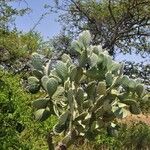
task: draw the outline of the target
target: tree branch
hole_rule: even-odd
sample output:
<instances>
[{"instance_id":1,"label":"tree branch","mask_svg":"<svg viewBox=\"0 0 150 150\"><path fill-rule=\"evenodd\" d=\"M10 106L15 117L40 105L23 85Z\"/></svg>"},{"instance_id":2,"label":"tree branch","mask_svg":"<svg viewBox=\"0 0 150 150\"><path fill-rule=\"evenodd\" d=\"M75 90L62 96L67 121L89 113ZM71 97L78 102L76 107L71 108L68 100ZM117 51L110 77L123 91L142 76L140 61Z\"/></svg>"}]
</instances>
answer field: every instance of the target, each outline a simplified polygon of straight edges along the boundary
<instances>
[{"instance_id":1,"label":"tree branch","mask_svg":"<svg viewBox=\"0 0 150 150\"><path fill-rule=\"evenodd\" d=\"M109 0L109 2L108 9L110 14L113 19L114 23L116 24L117 22L113 14L111 7L111 0Z\"/></svg>"}]
</instances>

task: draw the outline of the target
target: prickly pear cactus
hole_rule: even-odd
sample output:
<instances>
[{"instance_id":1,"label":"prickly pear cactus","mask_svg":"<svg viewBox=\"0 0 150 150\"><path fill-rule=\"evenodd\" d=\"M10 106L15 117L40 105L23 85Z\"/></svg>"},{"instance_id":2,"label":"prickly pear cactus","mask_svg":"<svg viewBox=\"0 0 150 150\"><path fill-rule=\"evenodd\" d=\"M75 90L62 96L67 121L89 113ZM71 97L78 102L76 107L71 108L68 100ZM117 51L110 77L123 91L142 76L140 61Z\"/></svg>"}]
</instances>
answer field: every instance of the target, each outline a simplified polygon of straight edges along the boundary
<instances>
[{"instance_id":1,"label":"prickly pear cactus","mask_svg":"<svg viewBox=\"0 0 150 150\"><path fill-rule=\"evenodd\" d=\"M44 64L40 55L35 52L32 56L33 72L34 78L33 76L29 78L29 88L31 93L35 93L39 91L39 90L43 90L48 95L44 98L41 98L33 101L32 105L36 110L35 115L35 119L42 121L46 120L51 114L56 115L59 119L58 123L55 125L53 130L55 134L65 133L66 137L62 141L68 147L78 136L89 139L92 137L93 138L97 135L102 127L108 127L112 129L111 125L116 123L116 118L122 118L126 117L129 113L136 114L140 114L139 102L145 95L144 86L140 83L128 78L127 76L123 75L123 65L116 62L108 55L107 51L103 50L101 46L96 46L90 45L91 37L89 31L85 31L80 34L78 40L72 42L72 50L77 52L78 57L74 64L69 55L65 54L62 56L62 60L57 61L55 65L52 65L50 61L48 63Z\"/></svg>"}]
</instances>

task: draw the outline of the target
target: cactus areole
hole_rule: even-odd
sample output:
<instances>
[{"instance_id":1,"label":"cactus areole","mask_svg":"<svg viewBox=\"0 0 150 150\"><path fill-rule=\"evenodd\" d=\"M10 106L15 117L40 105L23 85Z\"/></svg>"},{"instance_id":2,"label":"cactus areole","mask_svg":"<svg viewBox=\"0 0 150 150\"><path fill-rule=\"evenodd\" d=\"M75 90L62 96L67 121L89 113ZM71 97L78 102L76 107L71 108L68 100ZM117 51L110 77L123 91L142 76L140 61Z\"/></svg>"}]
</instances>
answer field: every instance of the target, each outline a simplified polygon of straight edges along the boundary
<instances>
[{"instance_id":1,"label":"cactus areole","mask_svg":"<svg viewBox=\"0 0 150 150\"><path fill-rule=\"evenodd\" d=\"M101 128L106 127L112 126L112 130L117 122L117 118L122 118L126 117L130 113L135 114L139 114L140 112L139 104L137 103L145 96L144 86L138 81L128 78L128 76L123 75L123 64L117 63L108 55L107 51L102 49L100 45L96 46L90 45L91 37L89 31L83 31L79 36L78 40L72 41L72 50L76 52L78 56L76 62L74 63L69 55L65 53L62 57L62 60L57 61L54 67L49 66L51 65L50 61L46 64L43 63L42 58L38 53L32 53L33 76L29 78L29 89L31 93L35 93L40 90L44 90L47 94L46 98L43 97L39 99L34 100L32 103L35 108L35 120L43 121L49 118L51 114L55 115L59 118L58 123L54 126L53 130L54 134L58 134L65 133L65 138L61 142L65 144L67 147L71 145L72 141L73 143L77 137L82 137L85 139L95 138L94 137L99 134Z\"/></svg>"}]
</instances>

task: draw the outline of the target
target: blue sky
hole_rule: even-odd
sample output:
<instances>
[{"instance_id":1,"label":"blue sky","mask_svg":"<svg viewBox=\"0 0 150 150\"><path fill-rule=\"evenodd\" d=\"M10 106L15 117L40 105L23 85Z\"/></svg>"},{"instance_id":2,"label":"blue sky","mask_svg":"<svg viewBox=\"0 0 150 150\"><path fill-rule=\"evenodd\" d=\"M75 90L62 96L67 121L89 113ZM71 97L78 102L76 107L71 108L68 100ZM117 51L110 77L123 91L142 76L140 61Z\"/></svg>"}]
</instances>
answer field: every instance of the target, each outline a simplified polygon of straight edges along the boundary
<instances>
[{"instance_id":1,"label":"blue sky","mask_svg":"<svg viewBox=\"0 0 150 150\"><path fill-rule=\"evenodd\" d=\"M12 4L13 6L18 8L27 7L27 5L28 3L28 8L29 6L32 10L32 12L23 16L24 17L17 17L16 20L16 25L18 29L24 31L24 32L28 32L37 22L43 13L47 12L46 11L44 8L44 4L54 5L54 4L53 0L26 0L27 4L24 1L19 3L17 2ZM61 28L59 24L56 20L58 19L58 15L52 13L44 17L44 19L38 25L35 30L36 31L40 32L44 39L47 39L47 37L53 37L53 36L58 34Z\"/></svg>"},{"instance_id":2,"label":"blue sky","mask_svg":"<svg viewBox=\"0 0 150 150\"><path fill-rule=\"evenodd\" d=\"M22 31L27 32L35 25L43 13L47 12L46 11L44 8L44 4L54 5L54 4L53 0L27 0L19 3L17 2L12 4L14 8L15 7L18 8L27 7L27 6L28 3L28 8L29 6L32 10L32 12L23 16L24 17L17 17L16 20L16 25L18 29ZM38 25L35 30L36 31L40 32L40 33L45 40L47 40L50 38L51 38L59 33L61 28L60 24L57 22L58 16L58 14L51 13L42 20ZM128 54L126 55L118 54L116 58L116 60L121 61L125 60L129 60L133 61L133 60L137 62L144 60L140 55L132 55ZM26 3L24 2L27 2L27 4Z\"/></svg>"}]
</instances>

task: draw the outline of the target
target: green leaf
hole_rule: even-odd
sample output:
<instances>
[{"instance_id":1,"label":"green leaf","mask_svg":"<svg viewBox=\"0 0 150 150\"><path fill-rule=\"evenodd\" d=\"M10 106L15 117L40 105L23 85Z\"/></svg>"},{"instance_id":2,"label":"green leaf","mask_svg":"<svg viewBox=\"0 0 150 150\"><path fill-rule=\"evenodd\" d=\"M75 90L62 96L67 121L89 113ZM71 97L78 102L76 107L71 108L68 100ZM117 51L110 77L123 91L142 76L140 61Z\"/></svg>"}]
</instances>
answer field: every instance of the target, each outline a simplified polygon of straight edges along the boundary
<instances>
[{"instance_id":1,"label":"green leaf","mask_svg":"<svg viewBox=\"0 0 150 150\"><path fill-rule=\"evenodd\" d=\"M89 112L83 112L75 118L74 121L75 122L82 120L84 120L88 113Z\"/></svg>"},{"instance_id":2,"label":"green leaf","mask_svg":"<svg viewBox=\"0 0 150 150\"><path fill-rule=\"evenodd\" d=\"M64 63L68 63L71 64L72 62L72 60L70 56L66 54L63 54L61 58L61 59Z\"/></svg>"},{"instance_id":3,"label":"green leaf","mask_svg":"<svg viewBox=\"0 0 150 150\"><path fill-rule=\"evenodd\" d=\"M30 76L28 79L28 83L31 84L39 84L39 80L35 77L34 76Z\"/></svg>"},{"instance_id":4,"label":"green leaf","mask_svg":"<svg viewBox=\"0 0 150 150\"><path fill-rule=\"evenodd\" d=\"M101 78L102 76L103 75L99 73L99 71L96 66L94 67L93 67L90 69L86 71L86 76L92 79L96 79L94 80Z\"/></svg>"},{"instance_id":5,"label":"green leaf","mask_svg":"<svg viewBox=\"0 0 150 150\"><path fill-rule=\"evenodd\" d=\"M54 126L53 131L56 133L60 133L66 129L69 124L67 124L68 122L68 120L70 116L70 112L68 111L66 111L66 112L62 114L59 118L59 122Z\"/></svg>"},{"instance_id":6,"label":"green leaf","mask_svg":"<svg viewBox=\"0 0 150 150\"><path fill-rule=\"evenodd\" d=\"M124 75L121 80L122 86L125 88L129 86L129 84L130 80L128 76Z\"/></svg>"},{"instance_id":7,"label":"green leaf","mask_svg":"<svg viewBox=\"0 0 150 150\"><path fill-rule=\"evenodd\" d=\"M32 64L35 70L36 69L40 71L43 71L43 61L41 55L37 53L33 53L32 56Z\"/></svg>"},{"instance_id":8,"label":"green leaf","mask_svg":"<svg viewBox=\"0 0 150 150\"><path fill-rule=\"evenodd\" d=\"M76 40L74 40L71 44L71 46L74 50L80 54L81 54L81 53L84 48L83 44L80 42Z\"/></svg>"},{"instance_id":9,"label":"green leaf","mask_svg":"<svg viewBox=\"0 0 150 150\"><path fill-rule=\"evenodd\" d=\"M38 121L45 121L50 115L51 114L49 109L47 108L45 109L41 109L37 110L34 114L35 115L35 119Z\"/></svg>"},{"instance_id":10,"label":"green leaf","mask_svg":"<svg viewBox=\"0 0 150 150\"><path fill-rule=\"evenodd\" d=\"M115 107L116 106L112 107L112 111L115 115L117 118L123 118L127 117L127 116L129 113L125 108Z\"/></svg>"},{"instance_id":11,"label":"green leaf","mask_svg":"<svg viewBox=\"0 0 150 150\"><path fill-rule=\"evenodd\" d=\"M43 76L43 72L35 69L32 71L35 76L39 79L41 79Z\"/></svg>"},{"instance_id":12,"label":"green leaf","mask_svg":"<svg viewBox=\"0 0 150 150\"><path fill-rule=\"evenodd\" d=\"M99 58L98 57L96 54L92 53L92 54L89 59L90 63L91 68L92 67L96 65L98 61Z\"/></svg>"},{"instance_id":13,"label":"green leaf","mask_svg":"<svg viewBox=\"0 0 150 150\"><path fill-rule=\"evenodd\" d=\"M142 84L138 84L136 87L136 92L139 97L143 95L144 91L144 86Z\"/></svg>"},{"instance_id":14,"label":"green leaf","mask_svg":"<svg viewBox=\"0 0 150 150\"><path fill-rule=\"evenodd\" d=\"M70 66L70 71L69 78L70 76L70 81L74 81L77 74L77 67L75 66L71 67Z\"/></svg>"},{"instance_id":15,"label":"green leaf","mask_svg":"<svg viewBox=\"0 0 150 150\"><path fill-rule=\"evenodd\" d=\"M130 99L125 99L127 100L122 100L121 102L128 105L137 105L137 101Z\"/></svg>"},{"instance_id":16,"label":"green leaf","mask_svg":"<svg viewBox=\"0 0 150 150\"><path fill-rule=\"evenodd\" d=\"M127 106L127 105L123 103L117 102L118 107L122 108Z\"/></svg>"},{"instance_id":17,"label":"green leaf","mask_svg":"<svg viewBox=\"0 0 150 150\"><path fill-rule=\"evenodd\" d=\"M100 95L105 95L106 93L106 82L104 81L100 82L99 82L97 86L97 93Z\"/></svg>"},{"instance_id":18,"label":"green leaf","mask_svg":"<svg viewBox=\"0 0 150 150\"><path fill-rule=\"evenodd\" d=\"M77 89L76 97L75 98L78 105L81 106L83 104L84 98L84 91L81 87Z\"/></svg>"},{"instance_id":19,"label":"green leaf","mask_svg":"<svg viewBox=\"0 0 150 150\"><path fill-rule=\"evenodd\" d=\"M114 71L112 70L114 66L113 67L113 62L111 56L105 54L103 59L105 66L106 66L108 71Z\"/></svg>"},{"instance_id":20,"label":"green leaf","mask_svg":"<svg viewBox=\"0 0 150 150\"><path fill-rule=\"evenodd\" d=\"M127 99L129 95L129 93L127 92L123 92L125 93L118 94L117 96L121 101Z\"/></svg>"},{"instance_id":21,"label":"green leaf","mask_svg":"<svg viewBox=\"0 0 150 150\"><path fill-rule=\"evenodd\" d=\"M59 117L60 116L60 112L58 108L57 103L53 105L53 109L56 116Z\"/></svg>"},{"instance_id":22,"label":"green leaf","mask_svg":"<svg viewBox=\"0 0 150 150\"><path fill-rule=\"evenodd\" d=\"M83 42L83 44L86 48L90 43L91 39L91 35L89 31L87 30L85 31L83 31L79 36L79 40L82 44Z\"/></svg>"},{"instance_id":23,"label":"green leaf","mask_svg":"<svg viewBox=\"0 0 150 150\"><path fill-rule=\"evenodd\" d=\"M82 120L82 123L87 126L89 125L91 117L91 113L87 113L87 114L84 120Z\"/></svg>"},{"instance_id":24,"label":"green leaf","mask_svg":"<svg viewBox=\"0 0 150 150\"><path fill-rule=\"evenodd\" d=\"M81 134L79 135L84 134L85 129L85 125L84 125L79 121L75 121L74 124L76 126L76 130Z\"/></svg>"},{"instance_id":25,"label":"green leaf","mask_svg":"<svg viewBox=\"0 0 150 150\"><path fill-rule=\"evenodd\" d=\"M52 99L57 100L58 99L62 100L64 96L65 92L65 91L64 87L60 86L59 85L55 93L53 94Z\"/></svg>"},{"instance_id":26,"label":"green leaf","mask_svg":"<svg viewBox=\"0 0 150 150\"><path fill-rule=\"evenodd\" d=\"M80 81L83 75L83 69L81 67L77 67L77 71L76 75L74 79L76 84L78 84Z\"/></svg>"},{"instance_id":27,"label":"green leaf","mask_svg":"<svg viewBox=\"0 0 150 150\"><path fill-rule=\"evenodd\" d=\"M61 115L59 119L59 124L63 125L64 124L65 124L70 115L70 113L71 112L67 111Z\"/></svg>"},{"instance_id":28,"label":"green leaf","mask_svg":"<svg viewBox=\"0 0 150 150\"><path fill-rule=\"evenodd\" d=\"M31 75L28 79L28 85L29 91L33 94L37 93L40 89L40 86L39 81L36 77L32 76Z\"/></svg>"},{"instance_id":29,"label":"green leaf","mask_svg":"<svg viewBox=\"0 0 150 150\"><path fill-rule=\"evenodd\" d=\"M64 88L67 92L71 86L70 87L71 84L69 79L67 79L64 83Z\"/></svg>"},{"instance_id":30,"label":"green leaf","mask_svg":"<svg viewBox=\"0 0 150 150\"><path fill-rule=\"evenodd\" d=\"M93 54L94 53L98 55L101 53L102 53L103 50L101 45L97 45L99 46L92 46L93 50Z\"/></svg>"},{"instance_id":31,"label":"green leaf","mask_svg":"<svg viewBox=\"0 0 150 150\"><path fill-rule=\"evenodd\" d=\"M112 73L108 72L107 72L105 76L106 80L106 82L107 86L111 86L113 82L113 77Z\"/></svg>"},{"instance_id":32,"label":"green leaf","mask_svg":"<svg viewBox=\"0 0 150 150\"><path fill-rule=\"evenodd\" d=\"M133 114L137 115L141 113L141 111L138 105L131 105L129 108L130 112Z\"/></svg>"},{"instance_id":33,"label":"green leaf","mask_svg":"<svg viewBox=\"0 0 150 150\"><path fill-rule=\"evenodd\" d=\"M111 110L111 106L110 99L105 99L102 106L104 111L110 111Z\"/></svg>"},{"instance_id":34,"label":"green leaf","mask_svg":"<svg viewBox=\"0 0 150 150\"><path fill-rule=\"evenodd\" d=\"M146 94L142 99L142 101L147 102L149 102L150 100L150 94Z\"/></svg>"},{"instance_id":35,"label":"green leaf","mask_svg":"<svg viewBox=\"0 0 150 150\"><path fill-rule=\"evenodd\" d=\"M55 134L59 134L64 131L66 127L65 127L64 123L63 125L58 123L58 124L55 125L53 129L53 131Z\"/></svg>"},{"instance_id":36,"label":"green leaf","mask_svg":"<svg viewBox=\"0 0 150 150\"><path fill-rule=\"evenodd\" d=\"M111 69L109 70L111 70L114 75L115 73L115 75L119 73L118 71L120 70L121 65L119 63L113 62L112 65Z\"/></svg>"},{"instance_id":37,"label":"green leaf","mask_svg":"<svg viewBox=\"0 0 150 150\"><path fill-rule=\"evenodd\" d=\"M74 94L73 89L69 89L67 93L67 97L70 108L71 112L75 111L74 110Z\"/></svg>"},{"instance_id":38,"label":"green leaf","mask_svg":"<svg viewBox=\"0 0 150 150\"><path fill-rule=\"evenodd\" d=\"M120 76L123 75L124 69L124 64L122 62L120 65L119 74Z\"/></svg>"},{"instance_id":39,"label":"green leaf","mask_svg":"<svg viewBox=\"0 0 150 150\"><path fill-rule=\"evenodd\" d=\"M91 81L93 82L89 82L85 90L87 94L89 99L93 99L96 95L96 81Z\"/></svg>"},{"instance_id":40,"label":"green leaf","mask_svg":"<svg viewBox=\"0 0 150 150\"><path fill-rule=\"evenodd\" d=\"M49 99L44 98L40 98L40 99L35 100L31 103L34 108L39 109L46 108L48 104L49 100Z\"/></svg>"},{"instance_id":41,"label":"green leaf","mask_svg":"<svg viewBox=\"0 0 150 150\"><path fill-rule=\"evenodd\" d=\"M101 53L99 54L99 60L98 58L99 61L98 62L99 64L104 63L105 63L105 66L107 64L104 62L106 62L105 56L106 57L103 53Z\"/></svg>"},{"instance_id":42,"label":"green leaf","mask_svg":"<svg viewBox=\"0 0 150 150\"><path fill-rule=\"evenodd\" d=\"M103 116L104 112L105 112L103 108L104 107L101 107L97 109L95 113L97 119L98 118L100 117Z\"/></svg>"},{"instance_id":43,"label":"green leaf","mask_svg":"<svg viewBox=\"0 0 150 150\"><path fill-rule=\"evenodd\" d=\"M63 61L58 61L56 67L56 72L59 77L64 81L65 81L68 75L68 69L66 63L62 62Z\"/></svg>"},{"instance_id":44,"label":"green leaf","mask_svg":"<svg viewBox=\"0 0 150 150\"><path fill-rule=\"evenodd\" d=\"M51 77L56 79L59 83L62 83L62 80L58 75L55 69L53 69L50 74L49 76L51 79Z\"/></svg>"},{"instance_id":45,"label":"green leaf","mask_svg":"<svg viewBox=\"0 0 150 150\"><path fill-rule=\"evenodd\" d=\"M84 109L88 109L92 107L92 101L91 100L88 100L84 101L82 105Z\"/></svg>"},{"instance_id":46,"label":"green leaf","mask_svg":"<svg viewBox=\"0 0 150 150\"><path fill-rule=\"evenodd\" d=\"M136 87L136 82L132 79L131 78L128 84L129 88L132 90L134 90Z\"/></svg>"},{"instance_id":47,"label":"green leaf","mask_svg":"<svg viewBox=\"0 0 150 150\"><path fill-rule=\"evenodd\" d=\"M118 138L118 126L116 124L112 123L111 122L110 126L107 127L107 131L110 136L115 136L113 137L117 136Z\"/></svg>"},{"instance_id":48,"label":"green leaf","mask_svg":"<svg viewBox=\"0 0 150 150\"><path fill-rule=\"evenodd\" d=\"M50 78L47 82L46 86L47 84L47 90L50 97L52 97L55 92L56 92L58 85L58 81L54 78Z\"/></svg>"},{"instance_id":49,"label":"green leaf","mask_svg":"<svg viewBox=\"0 0 150 150\"><path fill-rule=\"evenodd\" d=\"M129 109L132 114L140 114L140 112L141 112L138 104L135 100L129 99L125 100L121 102L124 103L128 105L129 105Z\"/></svg>"},{"instance_id":50,"label":"green leaf","mask_svg":"<svg viewBox=\"0 0 150 150\"><path fill-rule=\"evenodd\" d=\"M88 61L87 56L87 51L85 50L84 49L81 53L80 57L79 58L79 66L81 67L85 67L85 65Z\"/></svg>"},{"instance_id":51,"label":"green leaf","mask_svg":"<svg viewBox=\"0 0 150 150\"><path fill-rule=\"evenodd\" d=\"M49 77L45 75L45 76L42 77L41 80L42 85L45 90L47 91L47 83L49 79Z\"/></svg>"}]
</instances>

